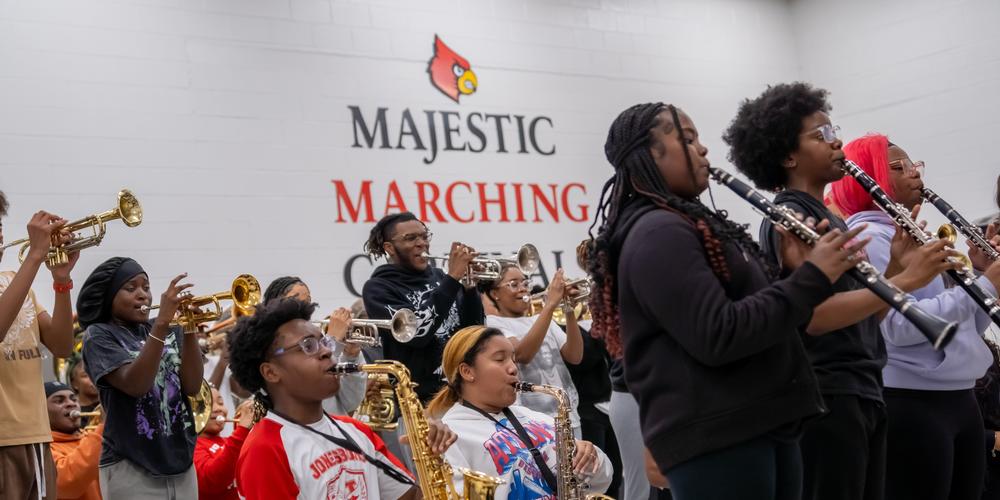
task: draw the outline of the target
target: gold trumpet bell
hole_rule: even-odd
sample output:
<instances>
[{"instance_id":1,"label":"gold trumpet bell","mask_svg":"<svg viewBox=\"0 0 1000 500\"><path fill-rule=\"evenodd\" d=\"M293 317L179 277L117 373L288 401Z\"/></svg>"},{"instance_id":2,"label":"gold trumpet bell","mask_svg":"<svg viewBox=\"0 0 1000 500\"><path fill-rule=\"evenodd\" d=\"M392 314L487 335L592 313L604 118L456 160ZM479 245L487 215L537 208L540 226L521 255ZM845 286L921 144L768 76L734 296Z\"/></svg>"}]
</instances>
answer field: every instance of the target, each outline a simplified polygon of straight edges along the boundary
<instances>
[{"instance_id":1,"label":"gold trumpet bell","mask_svg":"<svg viewBox=\"0 0 1000 500\"><path fill-rule=\"evenodd\" d=\"M194 427L196 434L200 434L204 429L209 421L212 410L212 406L213 400L210 385L204 379L197 395L188 397L190 405Z\"/></svg>"},{"instance_id":2,"label":"gold trumpet bell","mask_svg":"<svg viewBox=\"0 0 1000 500\"><path fill-rule=\"evenodd\" d=\"M943 224L938 229L936 233L937 238L945 240L949 243L950 246L955 247L959 234L955 227L950 224ZM956 257L967 269L971 270L973 269L973 265L969 257L965 254L961 254L960 256Z\"/></svg>"},{"instance_id":3,"label":"gold trumpet bell","mask_svg":"<svg viewBox=\"0 0 1000 500\"><path fill-rule=\"evenodd\" d=\"M68 263L69 254L87 248L100 245L106 233L106 223L113 220L120 219L128 227L135 227L141 223L143 214L141 206L136 196L129 189L123 189L118 192L116 207L108 211L88 216L66 224L61 231L73 234L73 241L64 245L58 245L58 235L53 235L53 240L47 256L47 262L50 267ZM28 237L7 244L3 248L17 245L21 245L19 252L19 260L23 262L30 247ZM92 235L82 236L75 233L90 228Z\"/></svg>"}]
</instances>

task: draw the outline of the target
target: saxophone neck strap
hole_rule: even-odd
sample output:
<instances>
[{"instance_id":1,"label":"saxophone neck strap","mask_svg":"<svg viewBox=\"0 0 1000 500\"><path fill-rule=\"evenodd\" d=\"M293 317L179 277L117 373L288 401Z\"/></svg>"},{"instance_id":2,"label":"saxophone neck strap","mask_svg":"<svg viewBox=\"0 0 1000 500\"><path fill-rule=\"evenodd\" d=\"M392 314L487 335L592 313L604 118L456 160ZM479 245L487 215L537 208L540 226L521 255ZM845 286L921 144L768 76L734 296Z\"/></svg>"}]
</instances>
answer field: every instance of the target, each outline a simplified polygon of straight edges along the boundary
<instances>
[{"instance_id":1,"label":"saxophone neck strap","mask_svg":"<svg viewBox=\"0 0 1000 500\"><path fill-rule=\"evenodd\" d=\"M340 433L343 437L334 436L320 431L308 425L303 424L271 408L270 412L302 428L320 436L333 443L341 447L361 455L370 463L399 483L413 485L414 481L407 475L382 461L366 453L348 433L329 414L323 413L331 423Z\"/></svg>"},{"instance_id":2,"label":"saxophone neck strap","mask_svg":"<svg viewBox=\"0 0 1000 500\"><path fill-rule=\"evenodd\" d=\"M513 427L518 437L530 452L544 479L554 494L558 494L557 488L558 483L553 472L544 459L538 447L534 446L532 440L519 421L509 408L504 408L503 413ZM461 404L479 413L488 419L492 421L499 427L507 428L492 415L484 410L472 404L467 401L463 400Z\"/></svg>"}]
</instances>

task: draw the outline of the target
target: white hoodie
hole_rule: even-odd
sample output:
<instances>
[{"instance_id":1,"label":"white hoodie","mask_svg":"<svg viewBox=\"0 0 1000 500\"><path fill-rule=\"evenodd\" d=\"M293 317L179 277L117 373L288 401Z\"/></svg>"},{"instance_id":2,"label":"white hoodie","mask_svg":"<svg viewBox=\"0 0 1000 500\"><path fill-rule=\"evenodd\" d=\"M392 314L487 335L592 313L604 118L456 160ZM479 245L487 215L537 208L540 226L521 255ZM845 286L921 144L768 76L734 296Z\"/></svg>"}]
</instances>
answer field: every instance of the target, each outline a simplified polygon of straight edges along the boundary
<instances>
[{"instance_id":1,"label":"white hoodie","mask_svg":"<svg viewBox=\"0 0 1000 500\"><path fill-rule=\"evenodd\" d=\"M472 469L504 480L504 484L497 488L495 498L514 500L539 499L556 499L540 472L529 450L519 438L514 428L503 413L493 414L499 425L474 410L460 404L456 404L442 416L442 420L459 438L445 453L445 458L455 470L454 480L457 488L462 491L462 468ZM511 406L510 409L529 435L553 473L557 473L557 451L555 445L554 418L520 406ZM583 482L590 484L587 493L603 493L611 483L613 471L609 458L598 448L597 471Z\"/></svg>"}]
</instances>

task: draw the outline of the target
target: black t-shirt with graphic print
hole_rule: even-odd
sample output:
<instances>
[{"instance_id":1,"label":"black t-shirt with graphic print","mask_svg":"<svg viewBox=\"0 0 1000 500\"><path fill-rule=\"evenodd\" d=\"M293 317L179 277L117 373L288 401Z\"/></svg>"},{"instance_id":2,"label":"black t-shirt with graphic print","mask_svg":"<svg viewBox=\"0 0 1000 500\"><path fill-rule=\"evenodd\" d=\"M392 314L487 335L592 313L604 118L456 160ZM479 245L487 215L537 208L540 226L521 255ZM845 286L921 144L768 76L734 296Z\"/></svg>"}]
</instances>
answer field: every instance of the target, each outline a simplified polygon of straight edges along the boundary
<instances>
[{"instance_id":1,"label":"black t-shirt with graphic print","mask_svg":"<svg viewBox=\"0 0 1000 500\"><path fill-rule=\"evenodd\" d=\"M153 476L165 476L184 473L191 467L196 438L189 402L182 389L179 375L182 332L179 327L172 327L164 346L160 364L152 388L137 399L111 386L104 377L116 369L133 361L138 355L152 328L151 323L138 324L131 328L109 323L100 323L88 326L83 346L83 355L87 373L96 384L104 411L105 423L100 466L110 465L125 459L146 470Z\"/></svg>"}]
</instances>

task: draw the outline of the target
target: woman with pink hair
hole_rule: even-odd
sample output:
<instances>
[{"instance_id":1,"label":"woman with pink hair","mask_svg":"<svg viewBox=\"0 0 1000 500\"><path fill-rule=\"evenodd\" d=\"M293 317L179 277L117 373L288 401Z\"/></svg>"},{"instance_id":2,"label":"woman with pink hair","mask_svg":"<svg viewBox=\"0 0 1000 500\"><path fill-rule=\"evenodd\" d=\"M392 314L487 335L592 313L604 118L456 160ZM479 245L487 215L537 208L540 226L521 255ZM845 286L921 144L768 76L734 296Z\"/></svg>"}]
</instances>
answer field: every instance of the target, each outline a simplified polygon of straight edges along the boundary
<instances>
[{"instance_id":1,"label":"woman with pink hair","mask_svg":"<svg viewBox=\"0 0 1000 500\"><path fill-rule=\"evenodd\" d=\"M888 437L886 499L979 500L983 486L985 459L983 453L984 429L973 387L992 362L992 355L980 336L991 321L962 288L947 288L943 277L937 277L928 285L912 293L921 309L950 321L960 322L953 342L937 352L922 334L898 312L890 310L880 325L889 360L883 371L885 401L888 414ZM892 199L912 211L922 203L923 162L912 162L904 150L879 134L871 134L848 143L843 149L846 157L872 177ZM852 177L848 176L830 185L829 199L844 213L849 227L868 224L859 237L869 236L873 239L866 249L872 264L889 276L899 271L888 268L895 235L897 244L912 244L909 236L897 230L893 221L875 205L870 196ZM1000 264L991 264L980 252L972 251L970 256L978 269L985 271L979 282L987 290L995 294L1000 287Z\"/></svg>"}]
</instances>

